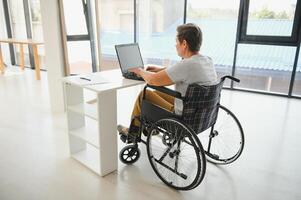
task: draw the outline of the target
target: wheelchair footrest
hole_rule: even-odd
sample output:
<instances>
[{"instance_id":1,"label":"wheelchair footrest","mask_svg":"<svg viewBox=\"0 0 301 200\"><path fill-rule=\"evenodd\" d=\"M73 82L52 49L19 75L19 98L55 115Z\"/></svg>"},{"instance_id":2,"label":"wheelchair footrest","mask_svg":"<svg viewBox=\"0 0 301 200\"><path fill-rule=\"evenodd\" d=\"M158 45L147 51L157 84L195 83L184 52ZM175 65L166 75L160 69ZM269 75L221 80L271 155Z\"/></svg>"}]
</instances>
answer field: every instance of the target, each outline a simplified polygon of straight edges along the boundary
<instances>
[{"instance_id":1,"label":"wheelchair footrest","mask_svg":"<svg viewBox=\"0 0 301 200\"><path fill-rule=\"evenodd\" d=\"M120 134L120 137L121 141L127 144L128 144L135 143L133 142L137 139L135 138L137 137L128 135Z\"/></svg>"},{"instance_id":2,"label":"wheelchair footrest","mask_svg":"<svg viewBox=\"0 0 301 200\"><path fill-rule=\"evenodd\" d=\"M122 142L127 143L127 136L122 134L120 134L120 138Z\"/></svg>"}]
</instances>

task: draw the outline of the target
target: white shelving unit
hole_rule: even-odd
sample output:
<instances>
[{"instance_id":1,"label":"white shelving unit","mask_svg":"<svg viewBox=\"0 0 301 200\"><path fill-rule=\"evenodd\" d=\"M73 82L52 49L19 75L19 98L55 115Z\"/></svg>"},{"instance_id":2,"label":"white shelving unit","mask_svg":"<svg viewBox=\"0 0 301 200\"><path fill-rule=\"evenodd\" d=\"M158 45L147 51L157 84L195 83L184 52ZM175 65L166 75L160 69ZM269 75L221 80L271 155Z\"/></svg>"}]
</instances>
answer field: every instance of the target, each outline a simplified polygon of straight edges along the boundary
<instances>
[{"instance_id":1,"label":"white shelving unit","mask_svg":"<svg viewBox=\"0 0 301 200\"><path fill-rule=\"evenodd\" d=\"M86 118L85 125L82 127L74 129L70 129L69 132L69 134L73 136L81 139L85 141L96 148L99 148L99 142L98 131L97 122L95 122Z\"/></svg>"},{"instance_id":2,"label":"white shelving unit","mask_svg":"<svg viewBox=\"0 0 301 200\"><path fill-rule=\"evenodd\" d=\"M117 119L117 89L143 84L141 81L129 80L123 78L119 70L112 70L110 71L94 73L93 76L102 76L109 80L109 82L104 84L85 85L75 82L76 77L67 77L63 80L65 99L65 104L67 115L70 156L102 177L103 176L116 170L118 161L117 144L117 133L116 129ZM86 97L86 93L90 93L90 99ZM91 103L86 103L92 99L97 99Z\"/></svg>"},{"instance_id":3,"label":"white shelving unit","mask_svg":"<svg viewBox=\"0 0 301 200\"><path fill-rule=\"evenodd\" d=\"M97 110L97 101L92 104L85 103L84 92L85 89L79 86L66 83L65 86L65 91L66 107L68 127L68 133L70 145L70 151L71 157L75 159L84 165L91 169L98 174L100 174L99 141L99 127Z\"/></svg>"},{"instance_id":4,"label":"white shelving unit","mask_svg":"<svg viewBox=\"0 0 301 200\"><path fill-rule=\"evenodd\" d=\"M93 119L98 120L97 117L97 108L95 103L91 104L85 103L79 103L81 104L73 105L68 106L68 110L73 111L79 114L83 114Z\"/></svg>"}]
</instances>

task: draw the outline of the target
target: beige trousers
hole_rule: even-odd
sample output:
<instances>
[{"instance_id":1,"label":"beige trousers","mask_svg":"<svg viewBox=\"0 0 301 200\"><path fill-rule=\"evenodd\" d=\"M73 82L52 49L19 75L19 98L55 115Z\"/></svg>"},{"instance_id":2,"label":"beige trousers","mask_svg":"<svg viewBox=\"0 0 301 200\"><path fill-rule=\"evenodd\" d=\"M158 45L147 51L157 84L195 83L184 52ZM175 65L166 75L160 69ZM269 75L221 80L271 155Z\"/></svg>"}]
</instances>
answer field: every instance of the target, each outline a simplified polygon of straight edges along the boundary
<instances>
[{"instance_id":1,"label":"beige trousers","mask_svg":"<svg viewBox=\"0 0 301 200\"><path fill-rule=\"evenodd\" d=\"M157 105L170 111L174 111L174 102L175 98L169 95L158 91L154 91L146 90L146 94L145 98L149 101L156 105ZM132 113L132 119L135 117L139 117L141 113L141 103L143 96L143 92L142 90L136 100ZM139 120L135 119L133 122L133 125L138 126L140 126L140 124Z\"/></svg>"}]
</instances>

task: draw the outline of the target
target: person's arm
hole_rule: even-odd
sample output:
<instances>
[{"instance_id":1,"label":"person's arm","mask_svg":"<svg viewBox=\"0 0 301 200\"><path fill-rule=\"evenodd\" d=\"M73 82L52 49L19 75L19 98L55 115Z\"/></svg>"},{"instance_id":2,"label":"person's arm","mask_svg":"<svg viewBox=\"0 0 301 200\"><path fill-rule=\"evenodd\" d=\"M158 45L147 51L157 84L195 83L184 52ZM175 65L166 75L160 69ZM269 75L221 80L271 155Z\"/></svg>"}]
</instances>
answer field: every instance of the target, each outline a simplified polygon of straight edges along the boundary
<instances>
[{"instance_id":1,"label":"person's arm","mask_svg":"<svg viewBox=\"0 0 301 200\"><path fill-rule=\"evenodd\" d=\"M157 73L153 72L146 71L140 68L137 68L129 70L131 71L137 74L137 75L142 77L146 82L148 84L156 86L166 86L174 84L172 80L171 80L167 74L165 69L163 69L158 72Z\"/></svg>"},{"instance_id":2,"label":"person's arm","mask_svg":"<svg viewBox=\"0 0 301 200\"><path fill-rule=\"evenodd\" d=\"M163 70L167 68L165 67L160 66L160 67L152 65L148 65L146 69L146 71L153 72L158 72Z\"/></svg>"}]
</instances>

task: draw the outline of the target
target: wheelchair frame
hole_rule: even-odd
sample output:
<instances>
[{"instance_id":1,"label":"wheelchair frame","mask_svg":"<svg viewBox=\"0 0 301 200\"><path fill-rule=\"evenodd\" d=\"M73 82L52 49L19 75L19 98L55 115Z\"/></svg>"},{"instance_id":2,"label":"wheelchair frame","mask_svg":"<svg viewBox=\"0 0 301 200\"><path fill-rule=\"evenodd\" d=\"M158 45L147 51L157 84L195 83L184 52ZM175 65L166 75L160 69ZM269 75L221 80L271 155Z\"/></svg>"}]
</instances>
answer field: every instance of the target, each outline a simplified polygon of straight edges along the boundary
<instances>
[{"instance_id":1,"label":"wheelchair frame","mask_svg":"<svg viewBox=\"0 0 301 200\"><path fill-rule=\"evenodd\" d=\"M132 139L133 145L130 145L123 148L120 153L120 159L123 163L127 164L131 164L135 162L139 159L140 155L140 151L138 147L138 143L140 142L144 144L148 147L148 140L151 134L149 130L154 129L154 123L164 119L173 119L184 125L195 136L191 136L196 140L198 150L202 156L201 160L204 160L204 156L206 155L208 161L217 164L228 164L233 162L241 155L244 145L244 136L242 127L239 121L235 115L231 111L225 107L219 104L219 99L218 101L215 121L212 122L209 127L205 127L206 130L210 129L208 145L206 150L204 150L202 145L197 136L199 134L203 132L204 130L198 133L192 128L188 125L183 122L183 117L170 112L146 100L145 96L147 88L151 88L169 95L182 100L184 103L185 98L178 92L165 87L154 86L150 85L146 85L144 88L143 96L141 104L141 114L140 118L135 118L140 121L140 128L139 135L133 138ZM212 145L213 138L220 134L215 129L215 124L218 117L218 113L220 109L221 109L231 116L234 121L237 125L240 132L241 140L241 146L238 153L231 157L224 160L219 158L218 156L210 152ZM163 179L154 168L154 167L150 159L153 168L160 179L168 185L176 189L181 190L187 190L192 189L198 186L201 182L203 180L206 168L206 162L202 162L203 171L199 176L189 187L185 187L181 188L173 185ZM240 82L240 80L231 76L223 76L219 84L223 84L223 83L227 78L233 81ZM128 154L133 156L134 160L127 161L123 159L123 153L128 149ZM179 176L183 176L176 171L178 170L169 169ZM147 135L147 140L142 140L142 134ZM129 138L122 138L122 135L120 139L129 141ZM164 167L170 168L168 165ZM220 99L220 92L219 97Z\"/></svg>"}]
</instances>

